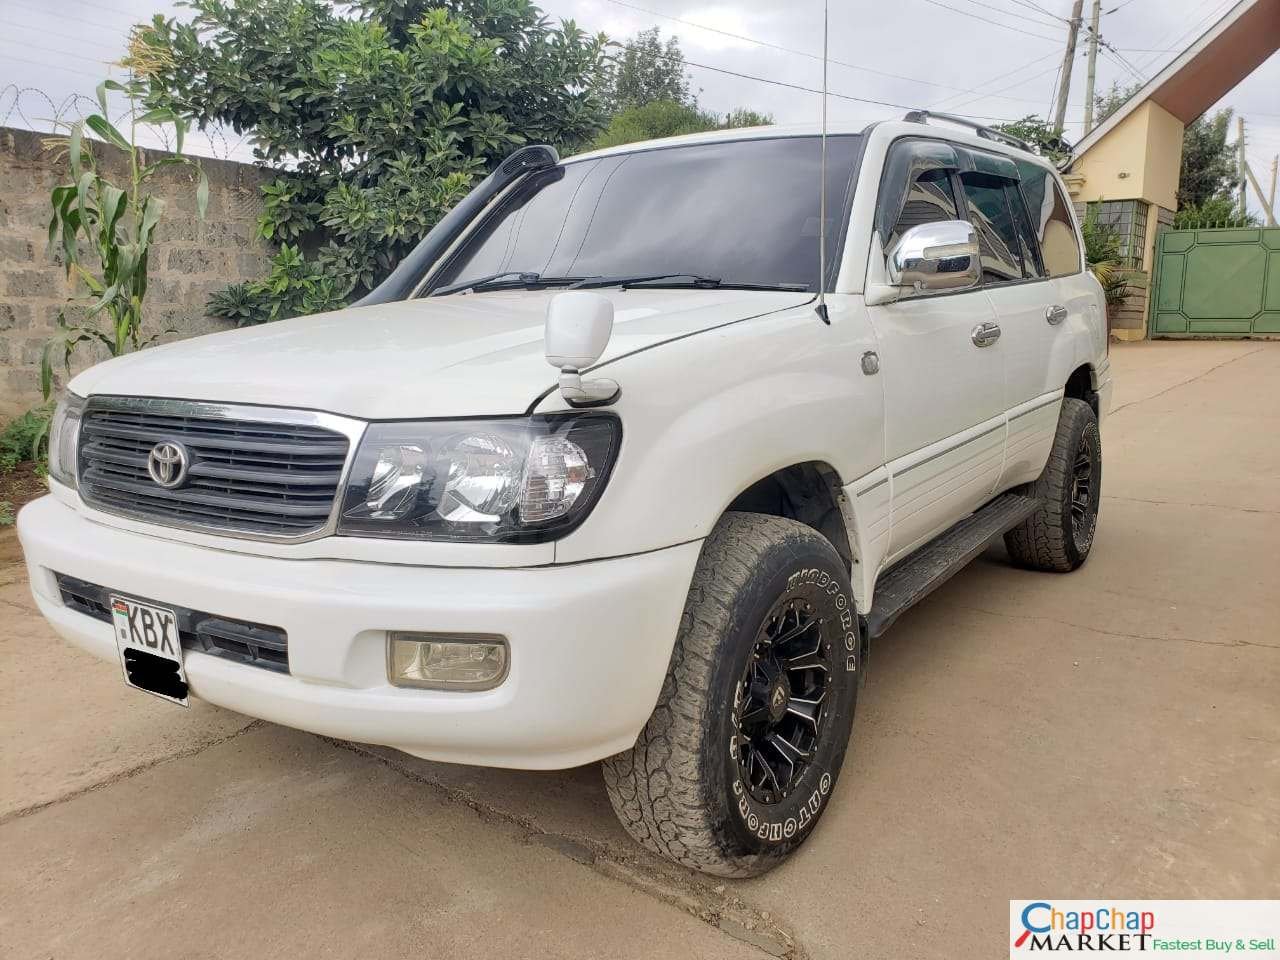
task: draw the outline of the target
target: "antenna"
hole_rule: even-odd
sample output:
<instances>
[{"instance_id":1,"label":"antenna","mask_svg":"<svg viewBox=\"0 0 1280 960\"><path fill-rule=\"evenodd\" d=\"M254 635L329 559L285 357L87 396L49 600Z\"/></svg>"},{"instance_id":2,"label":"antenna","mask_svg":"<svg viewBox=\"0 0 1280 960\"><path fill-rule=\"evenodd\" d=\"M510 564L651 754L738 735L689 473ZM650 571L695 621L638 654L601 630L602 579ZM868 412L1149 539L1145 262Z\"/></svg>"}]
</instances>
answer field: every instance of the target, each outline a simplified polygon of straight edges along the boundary
<instances>
[{"instance_id":1,"label":"antenna","mask_svg":"<svg viewBox=\"0 0 1280 960\"><path fill-rule=\"evenodd\" d=\"M822 94L821 152L820 171L819 262L819 288L816 312L825 325L830 323L825 297L826 291L826 239L827 181L826 177L827 159L828 57L829 11L829 0L824 0L823 9Z\"/></svg>"}]
</instances>

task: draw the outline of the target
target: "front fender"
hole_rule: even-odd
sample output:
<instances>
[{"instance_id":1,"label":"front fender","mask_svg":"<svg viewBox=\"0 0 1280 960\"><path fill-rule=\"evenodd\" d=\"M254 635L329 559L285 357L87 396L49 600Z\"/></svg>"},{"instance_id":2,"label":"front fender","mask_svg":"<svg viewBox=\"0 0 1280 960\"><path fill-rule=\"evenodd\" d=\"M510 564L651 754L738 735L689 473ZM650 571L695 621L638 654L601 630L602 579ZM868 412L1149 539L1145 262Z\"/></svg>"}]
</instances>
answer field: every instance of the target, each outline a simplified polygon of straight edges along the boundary
<instances>
[{"instance_id":1,"label":"front fender","mask_svg":"<svg viewBox=\"0 0 1280 960\"><path fill-rule=\"evenodd\" d=\"M833 296L829 300L830 325L822 324L811 304L730 324L619 359L597 369L621 383L622 395L614 408L623 421L623 443L608 486L589 519L556 546L557 564L657 549L706 537L731 501L755 481L791 464L813 461L828 463L846 484L884 463L883 398L879 377L862 373L862 354L877 347L860 296ZM555 392L544 399L540 412L565 408ZM849 531L856 552L856 530Z\"/></svg>"}]
</instances>

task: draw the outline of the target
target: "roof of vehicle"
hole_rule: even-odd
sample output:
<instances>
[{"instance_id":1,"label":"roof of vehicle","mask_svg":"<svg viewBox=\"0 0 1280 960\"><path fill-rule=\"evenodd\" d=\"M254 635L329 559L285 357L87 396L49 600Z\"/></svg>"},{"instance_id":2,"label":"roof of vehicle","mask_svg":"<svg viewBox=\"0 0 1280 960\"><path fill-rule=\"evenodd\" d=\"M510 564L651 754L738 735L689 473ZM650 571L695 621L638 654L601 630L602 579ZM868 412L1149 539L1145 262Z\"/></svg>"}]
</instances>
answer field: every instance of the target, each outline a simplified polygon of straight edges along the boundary
<instances>
[{"instance_id":1,"label":"roof of vehicle","mask_svg":"<svg viewBox=\"0 0 1280 960\"><path fill-rule=\"evenodd\" d=\"M822 129L819 123L805 123L724 129L631 143L592 151L565 158L564 163L665 148L742 140L821 136ZM1053 169L1053 165L1044 157L1021 150L1006 143L984 137L958 126L888 119L867 126L844 122L830 122L827 129L828 136L868 134L873 128L888 127L897 136L925 136L1029 160Z\"/></svg>"}]
</instances>

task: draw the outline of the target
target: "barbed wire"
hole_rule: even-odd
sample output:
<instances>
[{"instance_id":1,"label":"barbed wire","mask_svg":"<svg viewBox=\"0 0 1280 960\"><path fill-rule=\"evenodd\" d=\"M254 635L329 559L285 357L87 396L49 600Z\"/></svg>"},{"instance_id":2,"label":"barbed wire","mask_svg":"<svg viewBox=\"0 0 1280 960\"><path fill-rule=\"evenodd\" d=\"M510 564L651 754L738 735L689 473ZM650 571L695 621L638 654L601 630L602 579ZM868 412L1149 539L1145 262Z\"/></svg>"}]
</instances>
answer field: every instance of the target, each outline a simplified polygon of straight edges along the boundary
<instances>
[{"instance_id":1,"label":"barbed wire","mask_svg":"<svg viewBox=\"0 0 1280 960\"><path fill-rule=\"evenodd\" d=\"M0 88L0 126L17 126L36 132L65 135L72 124L100 111L98 103L91 97L76 92L57 100L39 87L10 83ZM248 148L251 137L246 134L238 134L220 125L213 125L189 130L184 140L184 153L217 159L250 162L254 159ZM172 152L176 145L175 132L171 124L139 123L136 127L146 135L139 138L139 146ZM124 109L112 119L138 117L145 111ZM85 136L95 139L91 131L85 130Z\"/></svg>"}]
</instances>

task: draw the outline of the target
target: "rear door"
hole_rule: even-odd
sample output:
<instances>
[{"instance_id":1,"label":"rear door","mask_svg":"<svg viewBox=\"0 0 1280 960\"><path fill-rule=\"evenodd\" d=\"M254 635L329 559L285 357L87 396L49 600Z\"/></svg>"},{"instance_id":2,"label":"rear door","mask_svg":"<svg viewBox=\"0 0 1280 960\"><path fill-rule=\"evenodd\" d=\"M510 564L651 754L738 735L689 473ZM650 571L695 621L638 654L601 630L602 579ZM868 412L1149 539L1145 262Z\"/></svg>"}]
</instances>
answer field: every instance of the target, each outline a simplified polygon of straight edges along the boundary
<instances>
[{"instance_id":1,"label":"rear door","mask_svg":"<svg viewBox=\"0 0 1280 960\"><path fill-rule=\"evenodd\" d=\"M974 328L995 318L987 293L980 289L936 294L905 294L898 301L868 309L877 336L885 400L886 451L892 492L892 524L888 562L901 557L986 501L1000 473L1004 440L1004 383L1002 343L978 346ZM956 156L948 145L912 140L895 143L886 166L886 177L903 176L905 184L881 183L881 202L894 206L877 214L883 249L887 250L906 229L921 223L961 219L954 162L947 164L946 155ZM926 158L915 164L895 151L912 151Z\"/></svg>"},{"instance_id":2,"label":"rear door","mask_svg":"<svg viewBox=\"0 0 1280 960\"><path fill-rule=\"evenodd\" d=\"M1056 299L1052 281L1045 275L1020 188L1018 167L1008 158L971 151L977 169L960 174L967 216L977 232L982 252L983 285L999 325L1004 362L1004 405L1009 421L1005 462L997 489L1003 489L1039 472L1034 462L1048 451L1044 444L1056 421L1056 409L1046 409L1056 400L1046 384L1049 324L1046 316Z\"/></svg>"},{"instance_id":3,"label":"rear door","mask_svg":"<svg viewBox=\"0 0 1280 960\"><path fill-rule=\"evenodd\" d=\"M1026 282L1040 301L1027 319L1039 342L1038 363L1018 369L1010 398L1008 448L1005 468L1000 484L1002 489L1036 479L1047 460L1057 428L1062 395L1068 375L1089 357L1079 355L1080 329L1102 322L1096 311L1093 280L1085 273L1083 256L1066 193L1052 172L1043 164L1021 159L1015 162L1019 170L1018 197L1026 214L1027 242L1039 263L1039 279Z\"/></svg>"}]
</instances>

